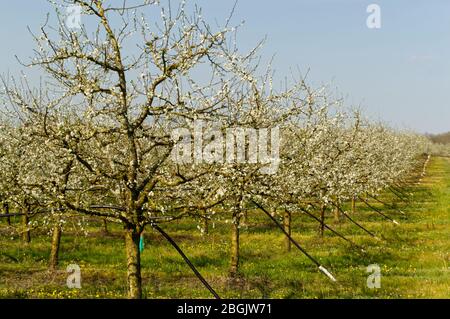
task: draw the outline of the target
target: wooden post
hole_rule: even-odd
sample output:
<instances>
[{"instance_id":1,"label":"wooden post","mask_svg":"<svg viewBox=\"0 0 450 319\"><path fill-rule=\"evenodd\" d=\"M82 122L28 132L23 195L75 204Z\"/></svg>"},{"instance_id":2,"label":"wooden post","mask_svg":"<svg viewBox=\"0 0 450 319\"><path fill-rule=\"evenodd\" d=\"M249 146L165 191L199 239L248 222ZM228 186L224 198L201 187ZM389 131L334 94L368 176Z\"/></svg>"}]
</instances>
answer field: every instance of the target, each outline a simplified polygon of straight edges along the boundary
<instances>
[{"instance_id":1,"label":"wooden post","mask_svg":"<svg viewBox=\"0 0 450 319\"><path fill-rule=\"evenodd\" d=\"M22 226L24 227L24 231L22 234L22 238L25 243L30 243L31 241L31 236L30 231L28 227L29 220L29 216L28 214L30 210L30 205L26 204L25 211L22 217Z\"/></svg>"},{"instance_id":2,"label":"wooden post","mask_svg":"<svg viewBox=\"0 0 450 319\"><path fill-rule=\"evenodd\" d=\"M286 211L285 210L284 217L284 229L290 236L291 234L291 225L292 217L290 212ZM285 239L285 247L288 252L291 250L291 242L289 238L289 237L286 236Z\"/></svg>"},{"instance_id":3,"label":"wooden post","mask_svg":"<svg viewBox=\"0 0 450 319\"><path fill-rule=\"evenodd\" d=\"M336 201L336 206L334 212L334 218L336 223L339 223L340 222L340 218L339 203L340 202Z\"/></svg>"},{"instance_id":4,"label":"wooden post","mask_svg":"<svg viewBox=\"0 0 450 319\"><path fill-rule=\"evenodd\" d=\"M322 237L324 236L325 222L325 216L326 206L322 204L321 209L321 213L320 218L321 222L320 227L320 236Z\"/></svg>"}]
</instances>

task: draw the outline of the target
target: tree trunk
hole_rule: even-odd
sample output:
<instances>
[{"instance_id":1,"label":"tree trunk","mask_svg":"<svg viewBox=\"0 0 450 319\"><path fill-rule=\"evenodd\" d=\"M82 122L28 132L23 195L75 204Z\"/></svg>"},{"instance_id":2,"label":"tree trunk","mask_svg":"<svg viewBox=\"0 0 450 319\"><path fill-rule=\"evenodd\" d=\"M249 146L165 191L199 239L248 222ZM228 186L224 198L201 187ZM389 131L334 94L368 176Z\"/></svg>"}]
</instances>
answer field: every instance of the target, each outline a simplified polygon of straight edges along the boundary
<instances>
[{"instance_id":1,"label":"tree trunk","mask_svg":"<svg viewBox=\"0 0 450 319\"><path fill-rule=\"evenodd\" d=\"M231 240L231 256L230 269L229 273L232 278L237 276L239 269L239 245L240 239L239 241L240 231L239 226L240 222L240 218L239 214L234 214L233 219L232 225Z\"/></svg>"},{"instance_id":2,"label":"tree trunk","mask_svg":"<svg viewBox=\"0 0 450 319\"><path fill-rule=\"evenodd\" d=\"M320 227L320 236L322 237L324 236L325 222L325 216L326 206L324 205L321 206L320 218L321 222Z\"/></svg>"},{"instance_id":3,"label":"tree trunk","mask_svg":"<svg viewBox=\"0 0 450 319\"><path fill-rule=\"evenodd\" d=\"M105 234L109 234L107 219L105 217L103 220L103 233Z\"/></svg>"},{"instance_id":4,"label":"tree trunk","mask_svg":"<svg viewBox=\"0 0 450 319\"><path fill-rule=\"evenodd\" d=\"M356 211L356 201L355 197L352 197L352 213L353 215Z\"/></svg>"},{"instance_id":5,"label":"tree trunk","mask_svg":"<svg viewBox=\"0 0 450 319\"><path fill-rule=\"evenodd\" d=\"M24 214L22 217L22 224L24 228L24 232L22 234L22 238L25 243L30 243L31 241L31 236L30 231L28 227L29 219L28 212L29 214L29 208L28 206L25 210Z\"/></svg>"},{"instance_id":6,"label":"tree trunk","mask_svg":"<svg viewBox=\"0 0 450 319\"><path fill-rule=\"evenodd\" d=\"M59 254L61 238L62 230L58 220L56 224L53 229L52 241L50 259L49 264L49 268L52 270L56 270L57 267L59 262Z\"/></svg>"},{"instance_id":7,"label":"tree trunk","mask_svg":"<svg viewBox=\"0 0 450 319\"><path fill-rule=\"evenodd\" d=\"M209 232L209 219L207 217L203 217L202 220L202 235L204 236L208 234Z\"/></svg>"},{"instance_id":8,"label":"tree trunk","mask_svg":"<svg viewBox=\"0 0 450 319\"><path fill-rule=\"evenodd\" d=\"M291 222L292 216L291 218L291 213L287 211L285 211L284 216L284 228L286 232L290 235L291 235ZM286 236L285 237L285 247L288 252L291 250L291 243L290 239Z\"/></svg>"},{"instance_id":9,"label":"tree trunk","mask_svg":"<svg viewBox=\"0 0 450 319\"><path fill-rule=\"evenodd\" d=\"M336 208L335 206L334 214L334 218L336 223L339 223L340 221L340 215L339 206L337 206ZM339 205L339 203L335 204L338 205Z\"/></svg>"},{"instance_id":10,"label":"tree trunk","mask_svg":"<svg viewBox=\"0 0 450 319\"><path fill-rule=\"evenodd\" d=\"M125 236L126 251L127 261L127 275L128 291L128 295L130 299L142 299L142 284L140 262L140 253L139 249L140 237L140 233L135 229L127 229Z\"/></svg>"},{"instance_id":11,"label":"tree trunk","mask_svg":"<svg viewBox=\"0 0 450 319\"><path fill-rule=\"evenodd\" d=\"M9 214L9 207L8 203L3 203L4 212L5 214ZM11 220L9 216L7 218L6 216L7 222L7 223L10 227L11 223Z\"/></svg>"}]
</instances>

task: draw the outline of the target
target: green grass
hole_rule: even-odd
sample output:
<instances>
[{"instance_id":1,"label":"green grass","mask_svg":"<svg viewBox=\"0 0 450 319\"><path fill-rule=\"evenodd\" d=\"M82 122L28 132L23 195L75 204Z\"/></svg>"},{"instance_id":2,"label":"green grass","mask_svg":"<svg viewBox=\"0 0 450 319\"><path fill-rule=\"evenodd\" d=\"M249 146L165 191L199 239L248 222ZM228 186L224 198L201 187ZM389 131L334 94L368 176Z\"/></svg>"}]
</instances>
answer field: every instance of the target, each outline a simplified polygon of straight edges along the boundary
<instances>
[{"instance_id":1,"label":"green grass","mask_svg":"<svg viewBox=\"0 0 450 319\"><path fill-rule=\"evenodd\" d=\"M172 235L199 270L222 297L229 298L449 298L450 291L450 158L433 158L429 165L427 173L421 184L412 186L404 191L412 193L413 203L404 204L391 194L384 194L383 199L400 207L408 216L403 216L396 211L383 208L383 212L399 221L401 226L395 226L359 203L354 218L383 239L377 241L347 222L336 223L330 213L326 222L366 249L366 254L362 254L328 231L322 239L317 234L318 224L299 213L293 217L293 237L335 275L339 282L333 283L317 271L316 267L298 251L285 252L283 236L262 213L250 213L249 226L242 229L241 246L241 279L233 282L227 280L229 241L229 225L223 222L217 222L208 235L202 237L197 228L197 224L190 219L162 226L166 231ZM0 298L126 298L124 243L120 226L114 225L110 236L101 235L99 223L90 223L90 234L86 237L70 229L63 234L60 269L56 272L48 272L46 267L50 246L49 236L33 231L31 244L26 245L17 238L0 234ZM210 294L195 277L174 249L158 234L150 229L146 230L146 246L142 258L144 294L148 298L209 298ZM82 273L82 290L66 288L66 266L74 263L80 265ZM381 289L368 289L366 283L367 277L366 266L377 263L381 268ZM382 204L371 201L372 205L382 209ZM5 220L0 222L0 228L4 228Z\"/></svg>"}]
</instances>

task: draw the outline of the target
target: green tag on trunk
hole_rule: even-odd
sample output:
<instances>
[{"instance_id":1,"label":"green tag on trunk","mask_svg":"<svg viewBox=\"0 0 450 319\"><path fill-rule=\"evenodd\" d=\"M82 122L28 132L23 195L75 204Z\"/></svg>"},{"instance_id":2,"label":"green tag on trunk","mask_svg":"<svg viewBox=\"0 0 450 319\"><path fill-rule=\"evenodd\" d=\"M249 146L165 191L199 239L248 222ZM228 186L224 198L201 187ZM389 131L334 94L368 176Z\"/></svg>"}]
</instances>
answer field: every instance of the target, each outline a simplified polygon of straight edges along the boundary
<instances>
[{"instance_id":1,"label":"green tag on trunk","mask_svg":"<svg viewBox=\"0 0 450 319\"><path fill-rule=\"evenodd\" d=\"M144 236L141 234L140 238L139 247L140 252L142 253L144 249Z\"/></svg>"}]
</instances>

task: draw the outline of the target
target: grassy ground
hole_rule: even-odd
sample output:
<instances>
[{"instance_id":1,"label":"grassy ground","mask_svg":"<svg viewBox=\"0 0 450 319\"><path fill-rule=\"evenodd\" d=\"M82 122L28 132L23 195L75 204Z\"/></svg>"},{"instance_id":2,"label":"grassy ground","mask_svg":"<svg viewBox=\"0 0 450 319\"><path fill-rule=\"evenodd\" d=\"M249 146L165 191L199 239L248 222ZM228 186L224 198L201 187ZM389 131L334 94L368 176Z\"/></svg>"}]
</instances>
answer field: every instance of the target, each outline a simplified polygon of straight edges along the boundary
<instances>
[{"instance_id":1,"label":"grassy ground","mask_svg":"<svg viewBox=\"0 0 450 319\"><path fill-rule=\"evenodd\" d=\"M249 218L250 224L242 230L242 279L231 283L227 280L229 240L229 226L224 222L216 222L209 235L202 237L197 228L197 224L188 220L164 226L165 230L172 235L206 278L222 297L237 298L450 298L450 158L432 158L426 175L421 184L404 190L412 194L413 204L402 203L393 194L386 194L383 199L396 205L406 212L406 217L394 210L383 208L383 212L399 221L401 226L395 226L359 203L354 218L381 238L378 242L347 222L336 223L331 215L327 219L328 223L366 249L366 254L362 254L328 231L323 239L319 237L317 224L300 213L293 216L293 237L337 277L338 283L329 282L299 251L284 252L284 237L264 215L255 212ZM102 235L100 224L91 224L88 237L72 230L63 234L60 271L48 272L46 267L50 246L49 237L34 230L32 242L28 245L21 242L18 238L0 235L0 298L121 298L126 296L124 243L119 225L111 228L111 235ZM172 247L157 234L148 229L146 233L146 245L142 258L144 293L146 298L210 298L209 294ZM80 265L82 274L82 289L66 289L66 266L74 263ZM366 283L368 274L366 270L369 264L378 264L381 269L381 289L368 289ZM371 204L380 208L383 206L372 201ZM5 222L1 221L0 228L4 228Z\"/></svg>"}]
</instances>

